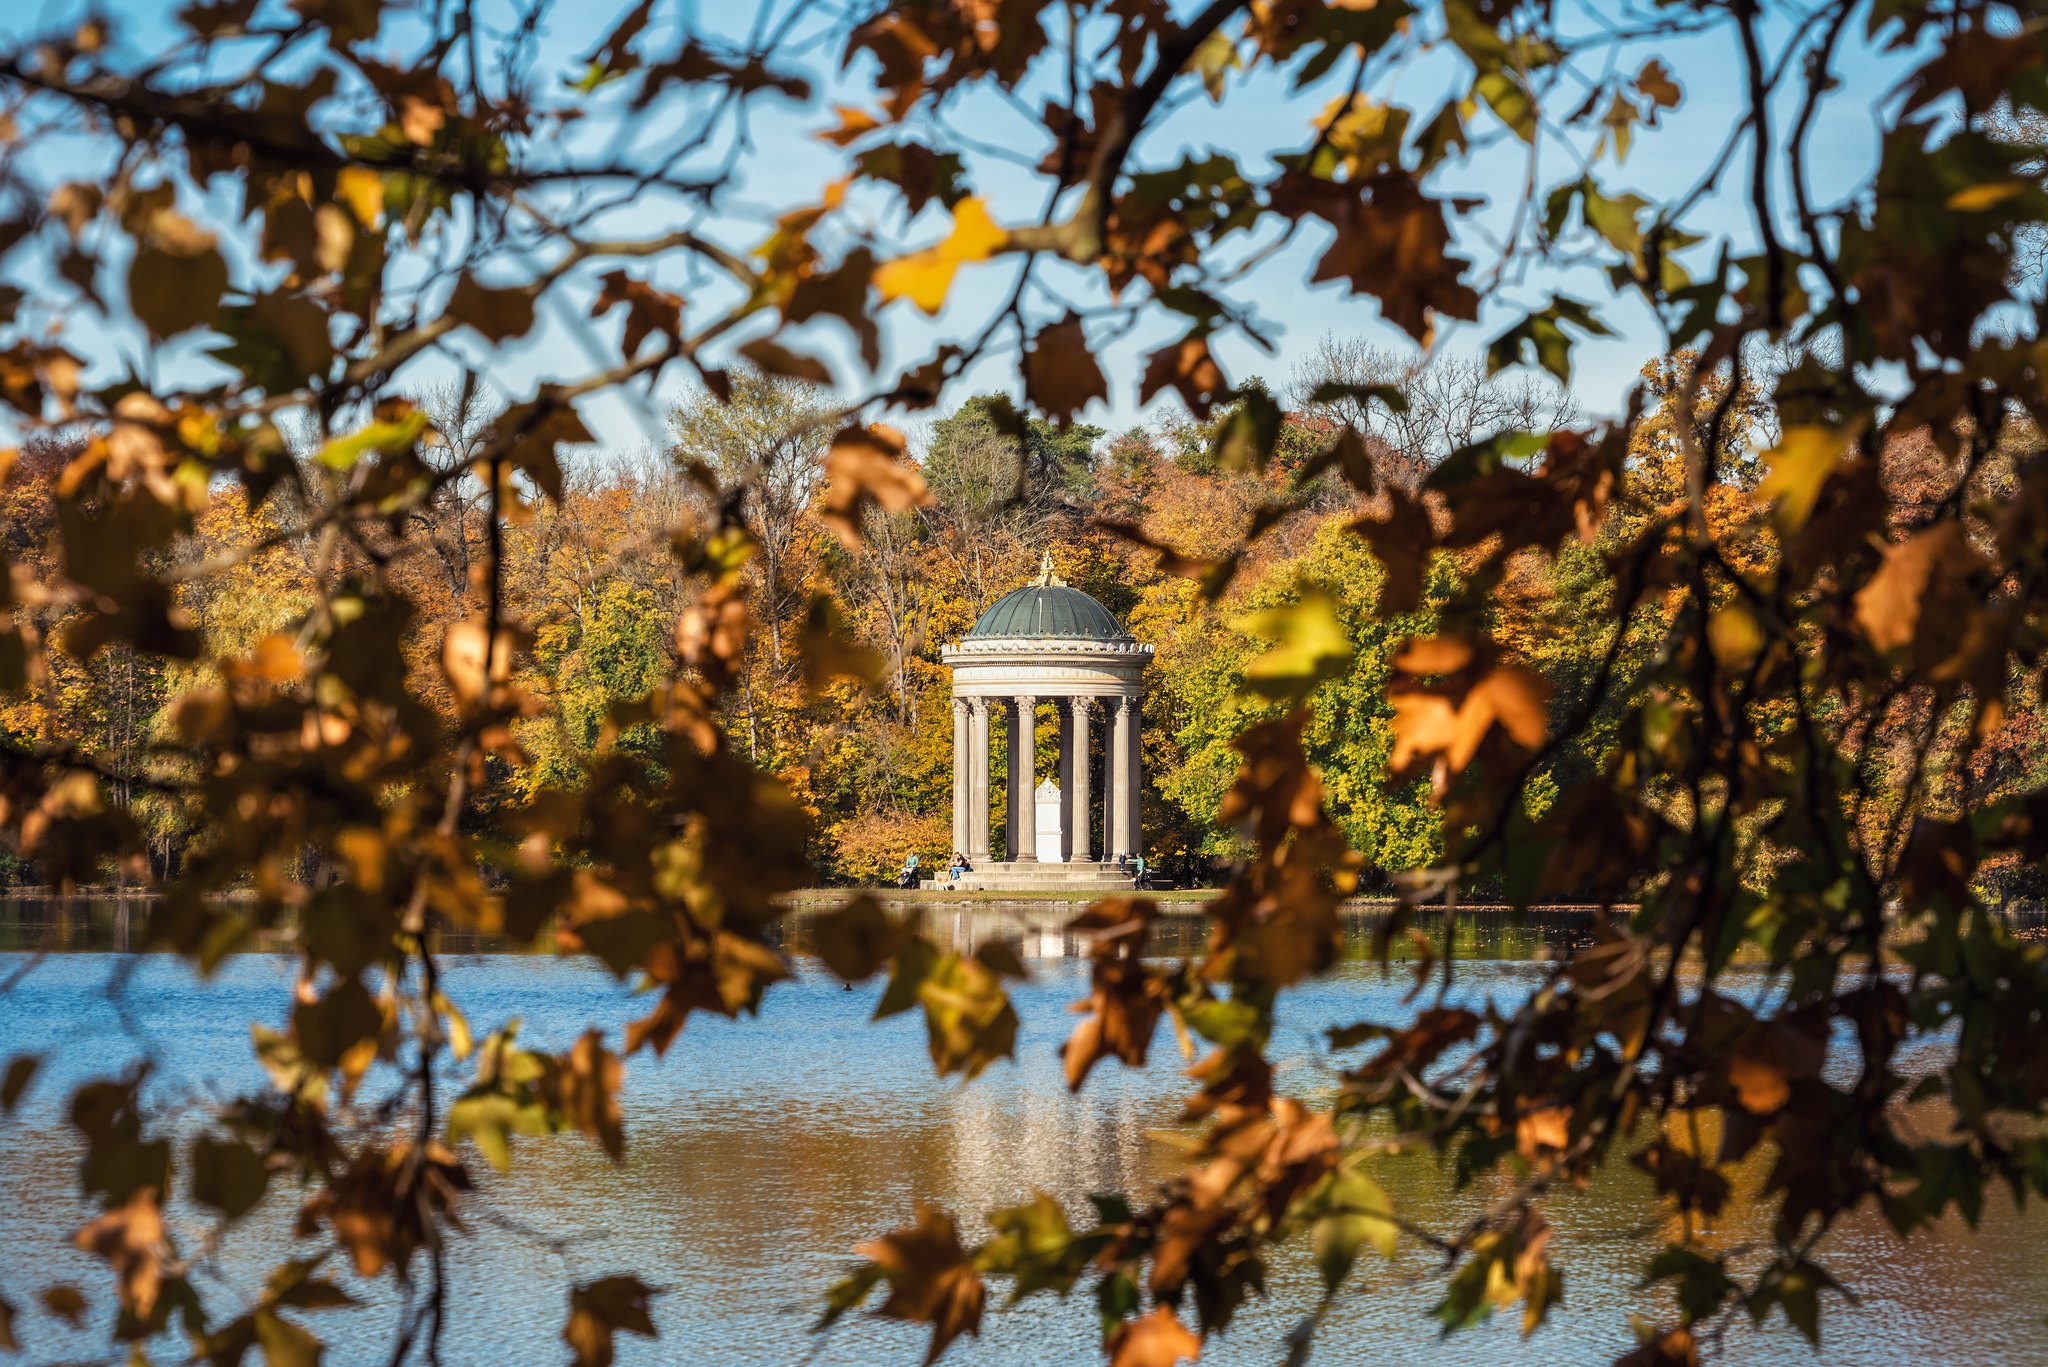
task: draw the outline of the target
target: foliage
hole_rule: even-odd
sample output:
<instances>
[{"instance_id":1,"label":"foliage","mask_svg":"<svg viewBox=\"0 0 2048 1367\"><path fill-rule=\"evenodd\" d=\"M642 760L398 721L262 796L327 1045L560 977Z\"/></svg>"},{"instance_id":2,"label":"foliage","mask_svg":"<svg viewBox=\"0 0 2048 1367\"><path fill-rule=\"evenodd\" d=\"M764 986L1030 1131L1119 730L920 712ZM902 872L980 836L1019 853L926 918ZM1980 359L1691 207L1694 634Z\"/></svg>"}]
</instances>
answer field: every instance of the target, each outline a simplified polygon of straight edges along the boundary
<instances>
[{"instance_id":1,"label":"foliage","mask_svg":"<svg viewBox=\"0 0 2048 1367\"><path fill-rule=\"evenodd\" d=\"M309 1361L320 1346L299 1318L348 1299L317 1271L332 1259L407 1289L390 1361L437 1357L474 1157L516 1162L515 1136L575 1130L618 1159L626 1058L676 1047L692 1014L748 1015L789 972L777 922L820 863L865 873L883 812L932 820L945 786L943 680L929 654L1056 541L1073 574L1161 647L1146 737L1152 829L1233 861L1194 962L1152 957L1153 904L1112 898L1073 923L1093 952L1067 1076L1145 1061L1163 1020L1208 1050L1193 1071L1186 1168L1151 1194L1105 1194L1082 1223L1043 1199L970 1226L933 1207L873 1241L828 1304L931 1325L931 1357L981 1325L989 1276L1027 1294L1092 1294L1113 1364L1185 1360L1261 1290L1274 1244L1311 1244L1330 1300L1401 1239L1440 1256L1447 1331L1514 1304L1534 1331L1564 1291L1544 1206L1614 1161L1644 1169L1677 1226L1644 1275L1674 1296L1629 1362L1684 1363L1733 1316L1781 1317L1810 1337L1849 1276L1822 1265L1824 1234L1862 1208L1907 1237L1997 1185L2048 1196L2048 1073L2033 1065L2048 951L2016 941L1988 895L2048 858L2038 711L2048 529L2039 297L2048 31L2024 4L1695 3L1593 24L1548 3L936 0L840 12L770 4L746 41L633 4L571 65L530 21L502 31L473 5L229 1L185 8L158 42L96 18L0 53L0 400L19 439L0 461L0 817L13 857L65 887L117 875L160 892L146 937L208 969L259 932L284 936L302 962L284 1025L252 1036L270 1085L185 1118L155 1114L136 1074L90 1080L70 1099L93 1216L74 1241L108 1269L123 1342L182 1333L195 1359ZM1333 1086L1306 1100L1278 1086L1264 1050L1284 994L1334 961L1340 900L1375 879L1399 888L1384 940L1432 897L1453 910L1406 1014L1332 1033ZM820 954L846 978L888 974L881 1015L920 1012L936 1069L970 1078L1016 1047L1013 949L950 954L861 898L820 926ZM591 955L637 995L621 1054L593 1035L554 1055L474 1032L438 988L437 929L495 932ZM1220 337L1263 338L1260 262L1296 239L1316 254L1310 277L1424 344L1489 303L1512 309L1479 367L1332 348L1289 397L1221 368ZM1451 1000L1458 895L1597 898L1600 933L1511 1011ZM772 221L739 192L759 109L820 103L813 75L834 81L825 143L844 174ZM1815 123L1844 71L1881 59L1904 67L1869 174L1820 200ZM1233 110L1275 81L1334 98L1288 146L1190 154L1168 115L1205 96ZM694 384L663 456L587 479L583 406L677 378ZM291 1253L256 1299L226 1305L191 1275L274 1183L299 1202ZM1627 169L1703 81L1735 108L1694 192L1652 203ZM1663 332L1625 415L1587 423L1558 385L1626 308ZM1103 454L1075 418L1110 392L1096 352L1121 335L1158 336L1135 388L1186 413ZM622 1274L571 1287L565 1343L587 1365L657 1327L655 1291ZM1384 1151L1426 1147L1492 1198L1461 1222L1391 1208L1372 1171ZM1769 1242L1739 1259L1700 1236L1748 1155L1768 1154ZM1046 156L1026 170L953 130L975 100L1032 116ZM1018 388L933 422L923 460L899 429L1011 354ZM547 347L551 377L498 404L480 355ZM1524 163L1490 207L1456 185L1504 147ZM1731 72L1664 57L1701 32L1740 55ZM559 318L592 319L589 355L551 345ZM472 1060L466 1092L439 1088L446 1052ZM1765 966L1764 992L1730 982L1738 952ZM877 319L936 318L889 341Z\"/></svg>"}]
</instances>

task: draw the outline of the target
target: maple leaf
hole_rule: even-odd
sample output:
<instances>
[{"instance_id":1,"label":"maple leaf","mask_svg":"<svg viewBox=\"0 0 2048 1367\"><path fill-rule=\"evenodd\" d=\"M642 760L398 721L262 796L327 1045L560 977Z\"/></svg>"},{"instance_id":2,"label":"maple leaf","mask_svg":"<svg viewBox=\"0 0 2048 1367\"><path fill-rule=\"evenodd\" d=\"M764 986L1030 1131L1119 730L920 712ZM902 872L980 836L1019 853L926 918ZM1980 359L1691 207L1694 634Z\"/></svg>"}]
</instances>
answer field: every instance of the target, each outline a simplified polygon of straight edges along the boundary
<instances>
[{"instance_id":1,"label":"maple leaf","mask_svg":"<svg viewBox=\"0 0 2048 1367\"><path fill-rule=\"evenodd\" d=\"M1231 629L1271 640L1274 647L1252 660L1244 669L1244 689L1261 696L1299 701L1324 681L1340 674L1354 653L1334 595L1316 585L1303 589L1290 604L1243 615L1231 622Z\"/></svg>"},{"instance_id":2,"label":"maple leaf","mask_svg":"<svg viewBox=\"0 0 2048 1367\"><path fill-rule=\"evenodd\" d=\"M915 1204L916 1223L858 1247L855 1251L879 1267L891 1292L875 1313L884 1317L932 1325L932 1337L925 1363L935 1362L951 1342L963 1333L978 1337L986 1290L959 1242L953 1220L945 1211L920 1201Z\"/></svg>"},{"instance_id":3,"label":"maple leaf","mask_svg":"<svg viewBox=\"0 0 2048 1367\"><path fill-rule=\"evenodd\" d=\"M1935 602L1961 615L1971 606L1959 592L1948 592L1983 562L1967 543L1960 522L1944 519L1884 548L1882 563L1854 597L1855 618L1874 647L1881 653L1915 642L1926 609Z\"/></svg>"},{"instance_id":4,"label":"maple leaf","mask_svg":"<svg viewBox=\"0 0 2048 1367\"><path fill-rule=\"evenodd\" d=\"M1757 486L1757 498L1771 505L1780 528L1787 531L1798 531L1810 517L1822 487L1846 454L1851 434L1835 427L1804 424L1787 426L1778 444L1762 456L1768 471Z\"/></svg>"},{"instance_id":5,"label":"maple leaf","mask_svg":"<svg viewBox=\"0 0 2048 1367\"><path fill-rule=\"evenodd\" d=\"M1384 617L1412 611L1419 605L1428 557L1434 545L1435 530L1426 509L1396 486L1386 489L1384 513L1379 516L1361 516L1351 528L1368 542L1384 573L1377 611Z\"/></svg>"},{"instance_id":6,"label":"maple leaf","mask_svg":"<svg viewBox=\"0 0 2048 1367\"><path fill-rule=\"evenodd\" d=\"M872 280L884 304L898 298L907 298L928 314L936 315L943 305L960 265L990 258L1008 241L1008 233L993 222L980 198L971 196L961 200L953 211L953 225L946 239L929 248L882 264L875 272Z\"/></svg>"}]
</instances>

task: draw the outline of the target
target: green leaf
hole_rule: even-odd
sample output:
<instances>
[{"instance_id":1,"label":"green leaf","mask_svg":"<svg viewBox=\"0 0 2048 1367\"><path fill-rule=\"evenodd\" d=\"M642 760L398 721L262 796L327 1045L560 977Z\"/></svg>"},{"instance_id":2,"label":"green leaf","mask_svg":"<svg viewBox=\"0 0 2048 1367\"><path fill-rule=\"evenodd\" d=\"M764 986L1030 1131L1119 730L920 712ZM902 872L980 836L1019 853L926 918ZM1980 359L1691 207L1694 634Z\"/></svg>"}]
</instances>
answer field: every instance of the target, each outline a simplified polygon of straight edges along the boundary
<instances>
[{"instance_id":1,"label":"green leaf","mask_svg":"<svg viewBox=\"0 0 2048 1367\"><path fill-rule=\"evenodd\" d=\"M425 412L414 410L401 417L386 421L375 421L353 433L333 439L324 445L315 457L318 462L330 469L346 471L368 455L390 456L409 450L426 431L428 420Z\"/></svg>"},{"instance_id":2,"label":"green leaf","mask_svg":"<svg viewBox=\"0 0 2048 1367\"><path fill-rule=\"evenodd\" d=\"M1322 1203L1326 1212L1316 1222L1313 1235L1316 1255L1326 1288L1333 1289L1349 1275L1360 1249L1369 1245L1384 1258L1394 1257L1400 1232L1393 1216L1391 1203L1381 1186L1361 1172L1344 1170L1333 1176Z\"/></svg>"},{"instance_id":3,"label":"green leaf","mask_svg":"<svg viewBox=\"0 0 2048 1367\"><path fill-rule=\"evenodd\" d=\"M1525 142L1534 142L1537 129L1537 103L1519 80L1504 71L1487 71L1478 76L1473 85L1474 94L1485 101L1502 123Z\"/></svg>"}]
</instances>

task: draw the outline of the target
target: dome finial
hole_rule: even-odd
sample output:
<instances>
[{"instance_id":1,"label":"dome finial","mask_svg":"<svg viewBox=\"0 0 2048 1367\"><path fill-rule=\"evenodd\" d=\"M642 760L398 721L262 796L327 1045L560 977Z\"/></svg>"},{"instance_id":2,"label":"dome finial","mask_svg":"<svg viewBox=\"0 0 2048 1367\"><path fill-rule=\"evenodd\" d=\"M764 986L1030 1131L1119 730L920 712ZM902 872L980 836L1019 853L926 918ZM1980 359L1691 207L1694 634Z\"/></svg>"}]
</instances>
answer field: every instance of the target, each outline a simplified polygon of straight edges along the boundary
<instances>
[{"instance_id":1,"label":"dome finial","mask_svg":"<svg viewBox=\"0 0 2048 1367\"><path fill-rule=\"evenodd\" d=\"M1066 586L1066 581L1056 573L1049 548L1043 552L1040 570L1035 582L1039 586Z\"/></svg>"}]
</instances>

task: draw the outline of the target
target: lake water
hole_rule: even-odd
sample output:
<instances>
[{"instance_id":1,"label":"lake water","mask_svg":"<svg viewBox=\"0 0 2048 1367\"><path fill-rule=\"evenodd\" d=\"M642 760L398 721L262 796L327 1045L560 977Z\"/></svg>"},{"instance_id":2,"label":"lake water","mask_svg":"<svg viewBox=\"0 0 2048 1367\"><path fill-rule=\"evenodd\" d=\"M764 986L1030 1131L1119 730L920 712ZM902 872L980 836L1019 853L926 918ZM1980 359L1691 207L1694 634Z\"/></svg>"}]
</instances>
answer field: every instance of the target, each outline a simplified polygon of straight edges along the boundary
<instances>
[{"instance_id":1,"label":"lake water","mask_svg":"<svg viewBox=\"0 0 2048 1367\"><path fill-rule=\"evenodd\" d=\"M510 1176L485 1175L451 1255L453 1293L444 1361L498 1367L560 1360L565 1283L626 1271L666 1290L654 1305L661 1341L621 1337L621 1364L913 1364L922 1360L923 1331L855 1315L822 1340L810 1332L823 1291L852 1264L852 1246L907 1221L913 1197L940 1202L965 1217L1046 1190L1077 1208L1088 1191L1143 1191L1173 1166L1153 1132L1170 1128L1188 1086L1170 1033L1162 1032L1147 1070L1100 1066L1079 1098L1066 1093L1056 1052L1087 974L1070 941L1047 931L1026 937L1033 978L1013 991L1022 1023L1018 1058L967 1084L934 1079L916 1017L869 1024L879 985L847 991L813 971L770 992L762 1017L737 1024L696 1018L664 1061L640 1055L627 1065L628 1162L616 1169L579 1136L521 1140ZM248 1051L248 1023L282 1021L293 971L280 955L239 955L204 982L174 959L90 950L115 934L111 908L74 911L61 934L51 907L0 906L0 1056L36 1049L52 1057L21 1110L0 1124L0 1294L22 1307L49 1281L73 1280L104 1308L108 1273L70 1248L69 1232L85 1219L63 1100L75 1084L148 1054L156 1064L151 1093L190 1131L208 1102L263 1082ZM1861 1297L1824 1317L1824 1360L1846 1364L2048 1362L2048 1220L1999 1205L1973 1233L1957 1223L1900 1246L1876 1220L1850 1222L1824 1245L1821 1258ZM1319 1338L1316 1363L1607 1363L1630 1345L1629 1314L1661 1315L1665 1299L1634 1284L1645 1253L1670 1233L1631 1172L1550 1201L1566 1302L1530 1344L1520 1343L1513 1317L1441 1341L1427 1313L1442 1288L1432 1259L1407 1248L1392 1265L1367 1261ZM582 961L535 955L454 953L446 990L479 1028L518 1016L525 1042L560 1048L592 1021L616 1034L636 1006L604 972ZM1328 1086L1316 1036L1331 1023L1398 1019L1407 976L1350 961L1290 998L1276 1042L1284 1087L1311 1096ZM1093 1301L1037 1299L1005 1312L994 1294L980 1340L956 1343L946 1362L1050 1365L1097 1360ZM1277 1259L1270 1291L1203 1353L1208 1364L1275 1364L1317 1285L1305 1255ZM1545 970L1538 956L1584 933L1576 920L1511 931L1474 930L1459 995L1515 1002ZM233 1306L286 1248L292 1194L274 1192L199 1275L211 1304ZM339 1365L383 1360L394 1310L389 1296L361 1286L367 1306L304 1316ZM1379 1175L1405 1213L1448 1228L1460 1213L1427 1157L1390 1162ZM32 1309L16 1325L33 1363L87 1355L105 1343ZM1730 1334L1727 1361L1776 1365L1816 1361L1802 1339L1777 1324ZM1058 912L1041 906L1009 913L984 907L933 910L933 929L966 940ZM1716 1236L1732 1242L1762 1232L1756 1213L1731 1215ZM173 1223L190 1249L202 1224L184 1210Z\"/></svg>"}]
</instances>

